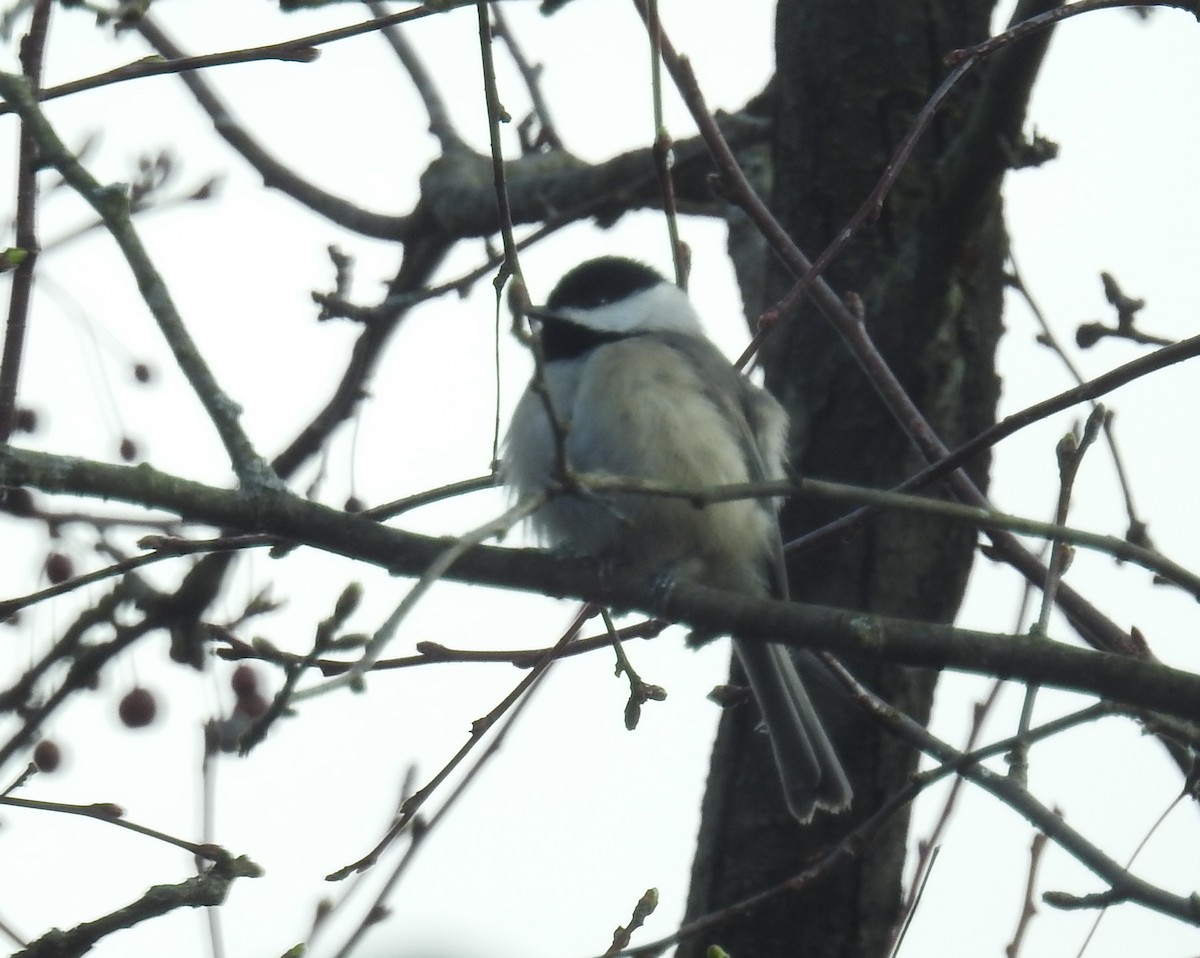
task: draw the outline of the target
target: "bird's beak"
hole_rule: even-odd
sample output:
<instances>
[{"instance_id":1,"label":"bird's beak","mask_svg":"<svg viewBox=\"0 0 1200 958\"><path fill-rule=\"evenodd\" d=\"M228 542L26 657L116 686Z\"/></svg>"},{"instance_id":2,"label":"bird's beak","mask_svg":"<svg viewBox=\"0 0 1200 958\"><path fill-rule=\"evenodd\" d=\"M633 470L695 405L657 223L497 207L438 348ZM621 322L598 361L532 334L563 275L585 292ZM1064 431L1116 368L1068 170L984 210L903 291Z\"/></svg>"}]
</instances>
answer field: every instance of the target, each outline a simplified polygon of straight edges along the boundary
<instances>
[{"instance_id":1,"label":"bird's beak","mask_svg":"<svg viewBox=\"0 0 1200 958\"><path fill-rule=\"evenodd\" d=\"M544 305L533 305L525 312L528 318L541 322L552 321L564 321L564 317L557 314Z\"/></svg>"}]
</instances>

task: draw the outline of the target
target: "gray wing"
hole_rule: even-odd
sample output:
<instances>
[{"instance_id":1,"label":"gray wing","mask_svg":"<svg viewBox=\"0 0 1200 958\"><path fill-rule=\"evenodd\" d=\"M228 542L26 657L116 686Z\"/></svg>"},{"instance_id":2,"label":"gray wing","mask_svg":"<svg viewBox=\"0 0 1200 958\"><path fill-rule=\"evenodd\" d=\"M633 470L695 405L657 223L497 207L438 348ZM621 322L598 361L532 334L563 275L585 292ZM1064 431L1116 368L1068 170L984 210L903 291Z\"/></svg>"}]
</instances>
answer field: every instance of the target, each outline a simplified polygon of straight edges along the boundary
<instances>
[{"instance_id":1,"label":"gray wing","mask_svg":"<svg viewBox=\"0 0 1200 958\"><path fill-rule=\"evenodd\" d=\"M734 639L734 646L766 726L788 809L801 823L809 822L818 808L837 813L850 806L852 788L786 646ZM710 399L730 423L741 445L751 480L758 482L782 478L785 472L787 429L786 413L775 399L738 373L709 341L680 335L663 337L668 343L685 354L700 371ZM772 524L773 533L764 545L763 563L768 566L767 580L775 597L787 599L787 588L778 525ZM799 652L819 668L821 663L809 652ZM763 507L775 512L775 503L764 500Z\"/></svg>"}]
</instances>

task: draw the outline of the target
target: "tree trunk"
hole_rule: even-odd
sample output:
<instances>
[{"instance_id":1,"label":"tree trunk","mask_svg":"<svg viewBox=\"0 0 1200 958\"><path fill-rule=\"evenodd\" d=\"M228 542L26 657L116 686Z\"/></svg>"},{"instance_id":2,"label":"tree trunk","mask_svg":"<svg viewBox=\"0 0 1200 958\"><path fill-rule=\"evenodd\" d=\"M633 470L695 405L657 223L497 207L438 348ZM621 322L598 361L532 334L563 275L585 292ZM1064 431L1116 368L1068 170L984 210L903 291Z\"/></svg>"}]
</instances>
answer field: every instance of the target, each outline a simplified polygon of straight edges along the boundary
<instances>
[{"instance_id":1,"label":"tree trunk","mask_svg":"<svg viewBox=\"0 0 1200 958\"><path fill-rule=\"evenodd\" d=\"M984 62L960 83L922 138L876 222L853 241L825 276L836 291L860 294L874 341L941 437L952 447L993 423L999 387L994 361L1000 326L1006 245L999 189L1020 134L1027 98L1049 34ZM923 4L827 0L780 0L777 16L777 75L768 97L774 120L770 197L774 213L809 256L815 258L867 197L918 112L947 73L944 54L987 37L992 3L939 0ZM887 737L829 684L812 690L856 789L853 810L801 827L789 818L780 797L770 752L752 706L729 709L722 718L712 760L688 907L689 920L749 897L799 872L905 783L917 764L913 750ZM792 414L793 463L797 474L879 487L893 486L923 464L827 321L809 304L773 333L762 356L769 386ZM792 596L798 600L941 622L953 619L965 586L976 538L973 529L895 513L875 519L848 537L789 559ZM693 958L713 942L737 956L876 956L884 954L899 913L908 815L900 815L870 847L814 884L683 944L680 955ZM875 691L923 723L928 716L936 675L855 660L846 664ZM783 512L785 540L842 514L839 508L796 499ZM777 301L792 282L767 255L762 289L745 289L748 310ZM987 462L975 461L969 470L980 485L986 481ZM1022 17L1054 4L1022 4Z\"/></svg>"}]
</instances>

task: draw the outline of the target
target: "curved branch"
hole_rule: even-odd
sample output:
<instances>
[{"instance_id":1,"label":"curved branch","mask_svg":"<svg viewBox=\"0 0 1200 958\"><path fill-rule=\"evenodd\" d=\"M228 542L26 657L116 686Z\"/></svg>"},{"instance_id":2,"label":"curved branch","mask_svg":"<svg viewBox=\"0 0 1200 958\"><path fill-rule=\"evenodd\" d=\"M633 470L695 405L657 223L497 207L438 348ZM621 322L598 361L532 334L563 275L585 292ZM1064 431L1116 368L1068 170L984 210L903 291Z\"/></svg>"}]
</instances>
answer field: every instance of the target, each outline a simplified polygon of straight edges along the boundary
<instances>
[{"instance_id":1,"label":"curved branch","mask_svg":"<svg viewBox=\"0 0 1200 958\"><path fill-rule=\"evenodd\" d=\"M266 486L278 481L268 465L261 458L242 429L239 420L241 409L220 387L178 313L165 283L152 262L132 223L128 190L122 185L102 186L64 145L41 111L30 83L24 76L0 73L0 95L10 102L21 116L23 125L38 144L41 160L58 171L66 182L97 212L120 249L138 285L139 289L178 365L196 394L220 437L240 482L249 489Z\"/></svg>"},{"instance_id":2,"label":"curved branch","mask_svg":"<svg viewBox=\"0 0 1200 958\"><path fill-rule=\"evenodd\" d=\"M1200 721L1200 676L1142 659L1085 650L1025 635L1004 635L805 604L752 599L680 582L667 590L635 576L599 573L595 562L536 551L477 546L459 557L445 575L446 579L585 599L606 606L639 611L718 634L733 633L749 641L768 641L929 668L949 668L1056 687L1112 699L1139 708ZM446 540L384 527L363 516L344 513L276 489L249 496L160 473L148 466L126 467L11 448L0 449L0 485L27 485L49 492L117 499L186 515L193 521L250 532L261 532L388 569L394 574L420 577L447 552Z\"/></svg>"},{"instance_id":3,"label":"curved branch","mask_svg":"<svg viewBox=\"0 0 1200 958\"><path fill-rule=\"evenodd\" d=\"M421 178L422 195L418 209L405 215L382 214L359 207L308 182L274 156L235 121L228 107L196 72L184 72L180 77L213 123L215 131L261 175L267 187L278 189L336 224L373 238L409 240L427 236L431 224L448 240L489 236L498 230L489 158L465 149L448 150L432 162ZM529 154L506 162L514 224L542 221L565 210L580 208L579 197L592 197L584 213L611 220L632 209L656 206L659 202L651 148L629 151L600 164L587 164L562 151ZM675 144L677 188L694 212L698 207L716 212L707 180L708 165L704 143L698 137ZM749 142L766 134L763 121L737 114L722 119L723 132L734 145ZM147 17L137 27L145 39L164 56L175 59L185 54Z\"/></svg>"},{"instance_id":4,"label":"curved branch","mask_svg":"<svg viewBox=\"0 0 1200 958\"><path fill-rule=\"evenodd\" d=\"M10 289L9 308L0 365L0 444L7 442L12 434L16 417L16 400L26 338L27 325L39 247L37 234L38 164L39 144L30 122L23 119L20 129L17 178L17 206L14 225L16 248L19 252ZM44 52L52 4L47 0L41 0L35 5L29 31L20 44L20 60L31 94L36 96L41 83Z\"/></svg>"},{"instance_id":5,"label":"curved branch","mask_svg":"<svg viewBox=\"0 0 1200 958\"><path fill-rule=\"evenodd\" d=\"M775 219L749 183L713 119L690 63L678 54L664 36L661 55L711 151L732 200L742 207L792 274L810 282L809 297L838 333L893 417L913 445L930 464L950 456L948 448L913 401L872 340L861 317L848 307L823 278L813 276L811 261ZM1058 605L1079 634L1095 648L1137 654L1136 645L1126 633L1078 593L1064 586L1057 594ZM1039 586L1046 578L1045 565L1009 533L992 531L990 535L996 556L1021 573L1029 582ZM961 468L948 475L948 482L957 497L967 504L988 508L987 498ZM770 309L763 322L778 322L780 314ZM645 0L633 0L645 20Z\"/></svg>"},{"instance_id":6,"label":"curved branch","mask_svg":"<svg viewBox=\"0 0 1200 958\"><path fill-rule=\"evenodd\" d=\"M1132 900L1165 914L1193 924L1200 924L1200 904L1195 897L1172 894L1133 875L1067 823L1059 813L1038 801L1014 776L999 774L978 763L960 765L958 773L997 797L1107 883L1118 900ZM835 676L876 720L942 763L952 763L962 758L960 752L934 736L922 725L881 700L858 682L841 664L831 657L823 659Z\"/></svg>"},{"instance_id":7,"label":"curved branch","mask_svg":"<svg viewBox=\"0 0 1200 958\"><path fill-rule=\"evenodd\" d=\"M542 92L541 85L542 66L529 61L520 46L503 13L502 4L492 4L493 29L496 36L503 40L512 59L523 79L532 105L534 115L540 128L537 132L536 142L552 149L562 149L564 145L555 128L548 105Z\"/></svg>"},{"instance_id":8,"label":"curved branch","mask_svg":"<svg viewBox=\"0 0 1200 958\"><path fill-rule=\"evenodd\" d=\"M78 958L89 951L106 936L182 907L199 907L220 905L225 900L230 886L235 879L243 877L258 877L262 871L246 858L227 858L201 874L177 884L153 886L138 900L96 920L82 924L66 931L54 929L16 954L12 958Z\"/></svg>"},{"instance_id":9,"label":"curved branch","mask_svg":"<svg viewBox=\"0 0 1200 958\"><path fill-rule=\"evenodd\" d=\"M421 201L405 222L409 238L401 267L380 304L368 310L370 321L355 344L343 376L323 409L272 463L280 477L289 477L352 412L365 393L365 384L402 315L425 298L424 285L453 242L461 239L491 236L498 228L492 161L486 156L463 150L434 159L421 178ZM521 250L567 224L591 216L608 223L630 209L655 205L659 200L651 149L638 149L590 166L564 153L531 154L503 164L513 223L544 222L541 228L515 244ZM678 194L690 202L689 211L716 211L707 183L709 166L703 141L695 138L676 144L675 182ZM723 118L721 125L734 143L749 143L765 135L763 121L740 113ZM488 273L499 258L442 288L460 291Z\"/></svg>"},{"instance_id":10,"label":"curved branch","mask_svg":"<svg viewBox=\"0 0 1200 958\"><path fill-rule=\"evenodd\" d=\"M1099 0L1077 0L1028 19L1013 17L1013 24L1005 32L972 47L954 51L947 57L948 61L953 62L971 57L986 55L1025 37L1049 28L1067 18L1103 9L1159 6L1180 9L1190 12L1200 20L1200 3L1192 0Z\"/></svg>"},{"instance_id":11,"label":"curved branch","mask_svg":"<svg viewBox=\"0 0 1200 958\"><path fill-rule=\"evenodd\" d=\"M197 102L212 120L215 131L261 175L266 186L278 189L335 223L368 236L383 238L393 238L403 233L407 218L371 212L322 190L301 177L292 169L279 161L255 140L246 129L235 121L231 113L206 81L197 72L187 71L179 75ZM137 22L136 29L159 54L171 61L187 57L148 16L144 16Z\"/></svg>"},{"instance_id":12,"label":"curved branch","mask_svg":"<svg viewBox=\"0 0 1200 958\"><path fill-rule=\"evenodd\" d=\"M383 28L381 32L408 73L417 92L425 106L429 119L429 130L438 140L443 151L447 152L467 148L451 122L449 112L437 87L407 36L397 25L393 24ZM383 3L378 0L366 0L367 7L375 17L381 19L387 16L387 11Z\"/></svg>"},{"instance_id":13,"label":"curved branch","mask_svg":"<svg viewBox=\"0 0 1200 958\"><path fill-rule=\"evenodd\" d=\"M65 83L39 91L39 99L45 101L129 80L224 65L272 59L307 62L315 58L316 47L429 16L438 15L476 0L439 0L434 3L419 6L380 18L259 47L164 61L144 58L98 75ZM10 112L11 106L0 102L0 115Z\"/></svg>"},{"instance_id":14,"label":"curved branch","mask_svg":"<svg viewBox=\"0 0 1200 958\"><path fill-rule=\"evenodd\" d=\"M193 842L127 819L121 806L111 803L93 803L86 805L20 798L8 794L0 796L0 805L79 816L110 824L181 848L195 856L213 862L219 862L230 857L226 850L217 845Z\"/></svg>"},{"instance_id":15,"label":"curved branch","mask_svg":"<svg viewBox=\"0 0 1200 958\"><path fill-rule=\"evenodd\" d=\"M1032 424L1080 403L1097 399L1122 386L1155 371L1200 355L1200 334L1144 355L1056 395L1011 414L958 447L953 452L922 469L895 487L893 491L900 492L922 488L962 466L1008 437ZM790 549L810 548L829 538L839 536L869 515L872 510L868 507L857 510L787 544Z\"/></svg>"},{"instance_id":16,"label":"curved branch","mask_svg":"<svg viewBox=\"0 0 1200 958\"><path fill-rule=\"evenodd\" d=\"M1025 43L1010 47L987 64L982 87L962 130L940 161L937 179L940 187L924 216L926 224L937 224L937 229L916 229L913 234L919 238L922 259L933 259L933 264L924 268L944 272L946 258L960 256L965 236L979 221L978 205L996 195L996 185L1011 167L1015 144L1019 142L1033 86L1042 64L1052 34L1048 30ZM1021 0L1013 14L1011 23L1018 23L1062 5L1060 0ZM963 60L951 76L980 62L979 54Z\"/></svg>"}]
</instances>

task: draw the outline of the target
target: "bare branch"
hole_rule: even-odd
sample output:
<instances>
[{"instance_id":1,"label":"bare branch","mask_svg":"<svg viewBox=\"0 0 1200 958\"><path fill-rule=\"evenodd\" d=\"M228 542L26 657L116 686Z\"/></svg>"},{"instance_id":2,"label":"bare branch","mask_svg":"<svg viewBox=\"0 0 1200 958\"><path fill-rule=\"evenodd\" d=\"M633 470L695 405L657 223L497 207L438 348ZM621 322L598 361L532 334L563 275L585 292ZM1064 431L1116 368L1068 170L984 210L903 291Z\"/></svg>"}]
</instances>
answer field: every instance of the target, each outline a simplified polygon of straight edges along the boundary
<instances>
[{"instance_id":1,"label":"bare branch","mask_svg":"<svg viewBox=\"0 0 1200 958\"><path fill-rule=\"evenodd\" d=\"M230 109L220 99L209 84L196 71L185 71L180 77L197 102L213 121L214 130L261 175L266 186L280 190L331 221L368 236L393 238L403 234L408 221L406 217L385 215L366 210L316 187L273 156L242 126L236 122ZM150 45L168 60L188 59L181 49L148 17L141 17L136 26L137 30Z\"/></svg>"},{"instance_id":2,"label":"bare branch","mask_svg":"<svg viewBox=\"0 0 1200 958\"><path fill-rule=\"evenodd\" d=\"M582 623L582 614L567 629L551 651L488 714L473 722L468 739L449 761L427 783L404 802L395 821L381 841L363 858L327 876L327 880L339 881L356 872L360 872L372 866L381 854L412 822L423 805L500 719L528 694L558 658L558 654L571 640ZM451 800L462 791L451 794Z\"/></svg>"},{"instance_id":3,"label":"bare branch","mask_svg":"<svg viewBox=\"0 0 1200 958\"><path fill-rule=\"evenodd\" d=\"M450 119L450 114L432 77L428 72L413 46L397 23L382 28L383 35L408 73L418 94L425 106L429 119L429 129L438 140L444 153L467 148L455 129ZM379 21L388 17L386 5L378 0L367 0L366 6Z\"/></svg>"},{"instance_id":4,"label":"bare branch","mask_svg":"<svg viewBox=\"0 0 1200 958\"><path fill-rule=\"evenodd\" d=\"M229 853L216 845L195 843L125 819L123 809L112 803L97 803L82 805L19 798L7 794L0 797L0 805L74 815L109 823L183 849L200 858L216 863L230 858Z\"/></svg>"},{"instance_id":5,"label":"bare branch","mask_svg":"<svg viewBox=\"0 0 1200 958\"><path fill-rule=\"evenodd\" d=\"M18 155L17 194L15 225L16 251L8 253L8 258L18 257L10 290L9 310L0 365L0 445L8 441L15 426L17 390L23 357L35 268L39 252L36 229L37 177L40 161L39 139L31 122L22 118ZM48 0L37 0L29 31L21 42L20 57L28 90L35 96L40 87L43 57L52 3Z\"/></svg>"},{"instance_id":6,"label":"bare branch","mask_svg":"<svg viewBox=\"0 0 1200 958\"><path fill-rule=\"evenodd\" d=\"M155 319L181 370L188 380L221 438L239 480L246 488L253 489L278 483L278 479L254 449L239 423L240 407L223 392L188 332L161 277L140 240L131 220L127 191L120 185L103 186L93 178L61 141L40 110L26 77L0 73L0 95L12 103L38 145L40 158L55 169L98 213L121 250Z\"/></svg>"},{"instance_id":7,"label":"bare branch","mask_svg":"<svg viewBox=\"0 0 1200 958\"><path fill-rule=\"evenodd\" d=\"M1067 18L1099 10L1121 7L1136 8L1159 6L1180 9L1190 12L1200 20L1200 5L1193 0L1152 0L1142 3L1135 3L1130 0L1079 0L1020 22L1000 34L972 47L954 51L946 57L948 62L954 63L964 59L984 56L1033 34L1047 29Z\"/></svg>"},{"instance_id":8,"label":"bare branch","mask_svg":"<svg viewBox=\"0 0 1200 958\"><path fill-rule=\"evenodd\" d=\"M977 763L958 767L958 773L992 794L1021 815L1063 849L1110 886L1112 895L1121 900L1136 901L1150 908L1190 924L1200 924L1200 911L1191 897L1175 895L1136 877L1064 821L1059 815L1039 802L1014 778L996 773ZM870 714L892 731L943 763L955 761L961 754L928 732L922 725L888 705L855 680L853 676L830 655L822 658L838 679Z\"/></svg>"},{"instance_id":9,"label":"bare branch","mask_svg":"<svg viewBox=\"0 0 1200 958\"><path fill-rule=\"evenodd\" d=\"M105 936L182 907L200 907L220 905L225 899L234 879L245 877L257 877L262 873L258 867L245 858L225 858L205 872L178 884L152 886L140 899L97 920L79 925L68 931L52 930L16 954L12 958L78 958L88 952Z\"/></svg>"},{"instance_id":10,"label":"bare branch","mask_svg":"<svg viewBox=\"0 0 1200 958\"><path fill-rule=\"evenodd\" d=\"M1150 661L1092 652L1025 636L1006 636L810 605L751 599L679 582L666 591L636 576L598 573L595 562L524 550L477 546L459 557L445 578L571 596L613 607L645 611L651 615L717 632L932 668L951 668L1017 679L1099 695L1152 711L1200 720L1200 677ZM264 491L253 497L169 476L144 465L136 467L116 466L10 448L0 449L0 484L30 485L47 491L104 496L175 511L222 528L259 531L380 566L396 574L421 576L446 553L445 540L386 528L362 516L340 512L283 491ZM102 651L114 655L118 643L133 640L124 632Z\"/></svg>"},{"instance_id":11,"label":"bare branch","mask_svg":"<svg viewBox=\"0 0 1200 958\"><path fill-rule=\"evenodd\" d=\"M180 55L161 60L150 57L142 59L95 76L73 81L40 91L39 100L49 100L137 78L179 73L217 66L265 60L277 60L295 62L311 62L317 54L315 47L434 15L468 4L474 0L440 0L381 18L265 46L190 57ZM11 112L12 106L0 102L0 115Z\"/></svg>"},{"instance_id":12,"label":"bare branch","mask_svg":"<svg viewBox=\"0 0 1200 958\"><path fill-rule=\"evenodd\" d=\"M542 93L540 80L542 70L541 65L531 63L521 49L503 13L503 4L497 3L492 5L493 34L502 39L526 86L539 129L533 142L525 144L530 151L542 147L560 151L564 146L553 123L548 105Z\"/></svg>"}]
</instances>

